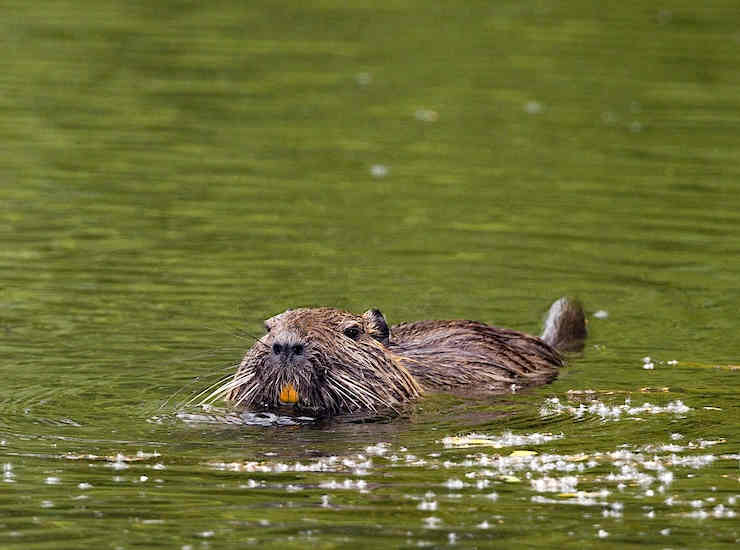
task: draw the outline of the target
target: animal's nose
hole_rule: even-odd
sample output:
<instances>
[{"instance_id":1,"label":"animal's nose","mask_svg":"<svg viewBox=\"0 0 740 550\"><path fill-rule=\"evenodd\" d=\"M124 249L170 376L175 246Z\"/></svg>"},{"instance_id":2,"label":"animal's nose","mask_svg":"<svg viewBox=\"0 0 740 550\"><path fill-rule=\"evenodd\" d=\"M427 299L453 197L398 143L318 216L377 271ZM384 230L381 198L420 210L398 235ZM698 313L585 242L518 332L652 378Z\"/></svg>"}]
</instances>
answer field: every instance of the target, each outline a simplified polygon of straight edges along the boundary
<instances>
[{"instance_id":1,"label":"animal's nose","mask_svg":"<svg viewBox=\"0 0 740 550\"><path fill-rule=\"evenodd\" d=\"M302 343L292 343L275 341L272 346L272 351L274 355L280 355L284 354L289 356L292 355L301 355L304 353L305 347Z\"/></svg>"}]
</instances>

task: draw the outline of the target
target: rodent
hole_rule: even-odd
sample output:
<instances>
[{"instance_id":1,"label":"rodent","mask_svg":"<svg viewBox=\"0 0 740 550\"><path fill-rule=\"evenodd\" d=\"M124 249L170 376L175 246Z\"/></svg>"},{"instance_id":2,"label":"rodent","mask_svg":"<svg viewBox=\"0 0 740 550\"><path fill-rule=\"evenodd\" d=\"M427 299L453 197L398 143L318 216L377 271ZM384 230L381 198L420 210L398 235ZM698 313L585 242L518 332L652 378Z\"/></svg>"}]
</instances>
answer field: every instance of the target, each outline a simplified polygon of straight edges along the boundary
<instances>
[{"instance_id":1,"label":"rodent","mask_svg":"<svg viewBox=\"0 0 740 550\"><path fill-rule=\"evenodd\" d=\"M246 353L233 378L216 390L213 395L225 396L234 406L257 410L286 410L316 416L330 416L359 412L374 412L389 409L395 410L428 391L449 391L494 394L510 393L514 389L553 381L564 362L562 351L580 350L587 335L584 309L575 299L562 298L551 304L541 337L468 320L420 321L389 326L379 309L371 309L360 315L332 308L298 309L286 311L265 321L266 332Z\"/></svg>"}]
</instances>

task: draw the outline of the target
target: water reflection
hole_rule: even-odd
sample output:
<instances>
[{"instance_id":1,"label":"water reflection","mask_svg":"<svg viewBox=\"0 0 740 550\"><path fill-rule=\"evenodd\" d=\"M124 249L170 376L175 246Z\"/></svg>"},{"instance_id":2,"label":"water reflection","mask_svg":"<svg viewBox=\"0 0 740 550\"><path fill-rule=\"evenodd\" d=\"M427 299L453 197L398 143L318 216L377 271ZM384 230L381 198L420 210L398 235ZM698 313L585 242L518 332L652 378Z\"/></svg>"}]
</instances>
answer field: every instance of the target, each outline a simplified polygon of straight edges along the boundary
<instances>
[{"instance_id":1,"label":"water reflection","mask_svg":"<svg viewBox=\"0 0 740 550\"><path fill-rule=\"evenodd\" d=\"M220 411L212 407L205 407L208 413L202 413L198 414L182 412L177 413L176 418L190 424L233 424L249 426L279 426L308 424L316 422L315 418L303 416L290 416L280 415L268 412L246 412L236 413L223 410Z\"/></svg>"}]
</instances>

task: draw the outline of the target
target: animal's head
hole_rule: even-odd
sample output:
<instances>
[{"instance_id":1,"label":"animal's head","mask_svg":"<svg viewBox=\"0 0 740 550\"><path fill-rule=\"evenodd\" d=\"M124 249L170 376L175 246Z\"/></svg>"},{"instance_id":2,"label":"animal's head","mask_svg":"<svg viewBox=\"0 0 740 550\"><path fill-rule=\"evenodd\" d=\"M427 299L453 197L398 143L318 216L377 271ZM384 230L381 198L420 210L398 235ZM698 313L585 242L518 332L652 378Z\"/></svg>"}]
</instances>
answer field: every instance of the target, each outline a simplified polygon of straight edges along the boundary
<instances>
[{"instance_id":1,"label":"animal's head","mask_svg":"<svg viewBox=\"0 0 740 550\"><path fill-rule=\"evenodd\" d=\"M236 406L242 406L254 410L275 410L290 407L296 412L322 416L396 408L400 404L416 397L421 391L415 380L388 348L390 332L385 319L379 310L373 309L359 315L331 308L288 310L265 321L266 334L256 342L243 358L235 376L222 390L228 390L227 398Z\"/></svg>"}]
</instances>

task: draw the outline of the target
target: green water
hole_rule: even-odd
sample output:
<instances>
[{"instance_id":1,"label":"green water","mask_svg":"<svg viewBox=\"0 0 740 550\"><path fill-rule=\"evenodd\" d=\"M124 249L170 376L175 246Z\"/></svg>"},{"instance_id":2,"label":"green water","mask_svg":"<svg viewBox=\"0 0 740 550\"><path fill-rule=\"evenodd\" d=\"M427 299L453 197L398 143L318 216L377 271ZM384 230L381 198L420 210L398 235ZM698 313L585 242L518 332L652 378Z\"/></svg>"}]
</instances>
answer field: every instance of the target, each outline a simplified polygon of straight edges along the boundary
<instances>
[{"instance_id":1,"label":"green water","mask_svg":"<svg viewBox=\"0 0 740 550\"><path fill-rule=\"evenodd\" d=\"M448 2L123 2L5 1L0 4L0 456L0 548L368 548L392 547L623 548L730 548L740 540L740 409L738 405L740 284L740 13L736 1L650 3ZM379 306L390 322L428 318L471 318L536 333L549 302L564 294L578 295L588 308L591 339L554 384L530 392L481 401L430 395L396 420L370 424L254 425L223 411L183 403L234 367L267 316L298 305L328 305L359 311Z\"/></svg>"}]
</instances>

